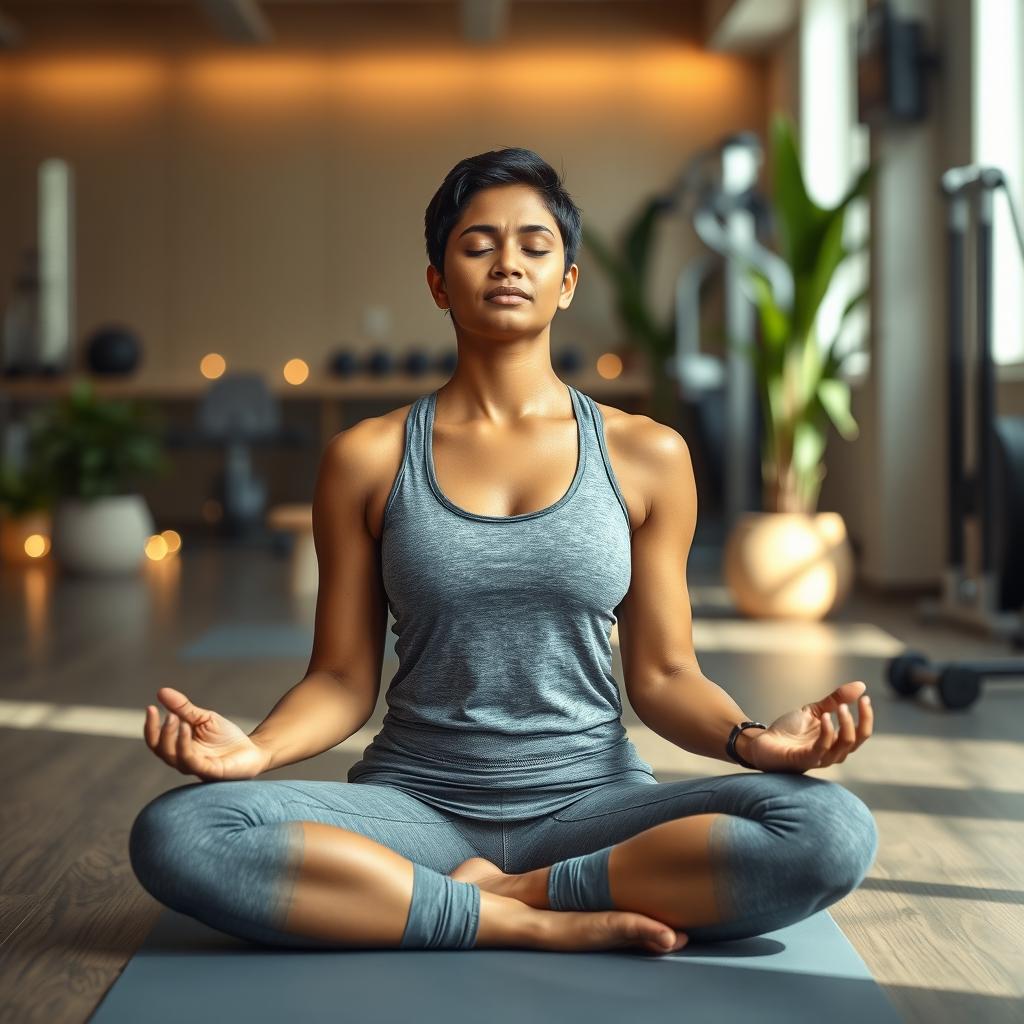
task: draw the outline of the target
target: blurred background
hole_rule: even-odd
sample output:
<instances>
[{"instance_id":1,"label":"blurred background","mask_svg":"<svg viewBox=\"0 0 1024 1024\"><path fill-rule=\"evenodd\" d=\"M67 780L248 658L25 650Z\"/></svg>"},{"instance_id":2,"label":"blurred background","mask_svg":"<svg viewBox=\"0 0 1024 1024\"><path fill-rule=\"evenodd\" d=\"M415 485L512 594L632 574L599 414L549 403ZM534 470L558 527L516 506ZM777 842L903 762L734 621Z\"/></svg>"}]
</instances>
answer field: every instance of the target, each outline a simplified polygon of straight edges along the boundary
<instances>
[{"instance_id":1,"label":"blurred background","mask_svg":"<svg viewBox=\"0 0 1024 1024\"><path fill-rule=\"evenodd\" d=\"M759 459L765 438L749 361L723 356L726 334L752 342L760 329L756 307L739 282L743 238L780 252L771 118L789 116L808 196L823 209L837 206L873 157L878 173L845 210L841 238L850 255L831 275L816 322L822 352L835 341L857 437L824 428L813 459L826 467L818 506L842 514L862 580L884 588L936 585L944 566L944 517L921 512L944 501L945 205L937 183L945 168L975 162L996 163L1019 198L1023 159L1019 99L1020 5L990 0L887 5L846 0L742 2L308 2L35 0L2 5L0 299L4 306L2 425L7 466L23 462L31 408L71 392L74 377L87 377L101 396L145 399L162 415L161 446L171 468L133 478L159 530L174 529L189 542L259 531L273 505L309 502L319 450L336 430L440 386L455 362L453 333L437 313L424 281L423 210L444 173L462 156L505 145L528 145L562 170L595 245L583 247L577 301L552 324L552 359L559 373L600 400L670 421L691 442L702 502L698 543L722 544L739 510L763 508ZM1008 212L997 192L993 355L998 405L1008 413L1024 410L1024 316ZM633 278L642 297L639 311L622 300Z\"/></svg>"},{"instance_id":2,"label":"blurred background","mask_svg":"<svg viewBox=\"0 0 1024 1024\"><path fill-rule=\"evenodd\" d=\"M144 707L166 683L252 727L302 671L309 656L317 577L309 511L319 454L335 432L441 387L456 365L455 337L425 286L424 208L446 173L462 157L509 145L532 148L560 171L585 220L576 298L552 323L551 361L560 377L601 402L661 419L687 438L697 477L700 516L688 570L701 665L762 721L857 677L876 695L877 735L838 775L879 811L909 822L932 784L964 814L1015 820L1020 813L969 810L975 785L993 798L1023 764L1018 736L1024 563L1024 5L1016 0L118 0L0 0L0 726L11 786L30 750L42 749L45 779L19 782L28 808L62 798L84 808L23 837L63 837L51 859L10 883L42 904L83 849L104 849L123 870L122 831L147 797L179 781L140 744ZM885 962L869 914L843 921L875 951L872 967L912 1018L972 993L970 1012L1001 1014L1019 991L1005 947L974 952L996 976L934 974L925 950L905 978L897 956ZM631 736L662 777L718 769L657 737L628 711ZM998 840L975 864L953 828L932 838L947 864L955 849L981 885L1017 886ZM298 776L339 778L376 730L369 725ZM870 878L856 898L894 900L941 919L950 906L897 883L872 895ZM122 873L116 896L152 906ZM890 922L892 951L917 945ZM884 870L893 881L904 865L895 846ZM14 927L31 937L35 918L26 911ZM390 630L384 677L396 667Z\"/></svg>"}]
</instances>

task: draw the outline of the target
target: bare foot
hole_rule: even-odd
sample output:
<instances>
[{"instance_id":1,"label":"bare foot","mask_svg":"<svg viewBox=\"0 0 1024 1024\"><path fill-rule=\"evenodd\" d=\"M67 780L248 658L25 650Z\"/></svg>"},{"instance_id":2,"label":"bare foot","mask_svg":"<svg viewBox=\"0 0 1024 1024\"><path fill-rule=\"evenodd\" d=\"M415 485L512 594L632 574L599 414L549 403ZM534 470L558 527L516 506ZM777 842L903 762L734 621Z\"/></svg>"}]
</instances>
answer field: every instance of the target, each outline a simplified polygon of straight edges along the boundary
<instances>
[{"instance_id":1,"label":"bare foot","mask_svg":"<svg viewBox=\"0 0 1024 1024\"><path fill-rule=\"evenodd\" d=\"M631 911L606 910L602 911L537 911L541 916L538 948L569 951L598 950L626 947L638 947L657 954L676 952L687 944L688 936L653 918Z\"/></svg>"},{"instance_id":2,"label":"bare foot","mask_svg":"<svg viewBox=\"0 0 1024 1024\"><path fill-rule=\"evenodd\" d=\"M590 950L629 947L638 947L660 954L678 951L688 943L688 936L649 916L631 911L556 911L534 908L538 927L537 948L559 950ZM456 880L476 883L482 890L517 899L521 898L517 893L517 882L522 876L504 873L497 865L481 857L472 857L460 864L448 874Z\"/></svg>"}]
</instances>

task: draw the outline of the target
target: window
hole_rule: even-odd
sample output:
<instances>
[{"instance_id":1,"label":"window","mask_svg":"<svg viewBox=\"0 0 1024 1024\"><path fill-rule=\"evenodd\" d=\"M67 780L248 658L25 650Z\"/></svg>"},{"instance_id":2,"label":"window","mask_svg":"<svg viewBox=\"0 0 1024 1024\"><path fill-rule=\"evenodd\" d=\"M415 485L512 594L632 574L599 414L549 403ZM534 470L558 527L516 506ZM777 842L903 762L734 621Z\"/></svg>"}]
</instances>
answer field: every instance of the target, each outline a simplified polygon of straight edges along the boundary
<instances>
[{"instance_id":1,"label":"window","mask_svg":"<svg viewBox=\"0 0 1024 1024\"><path fill-rule=\"evenodd\" d=\"M804 0L800 23L800 152L809 194L820 206L836 206L869 161L870 128L858 123L856 103L856 27L864 14L865 0ZM818 333L824 348L834 340L842 314L849 300L867 287L869 276L869 252L865 250L847 259L837 270L831 286L822 303L817 319ZM844 374L853 381L863 376L868 366L869 300L864 300L846 319L837 351L848 356L844 364ZM866 197L853 202L847 209L844 225L844 243L848 249L856 249L866 241L869 229L869 203Z\"/></svg>"},{"instance_id":2,"label":"window","mask_svg":"<svg viewBox=\"0 0 1024 1024\"><path fill-rule=\"evenodd\" d=\"M972 161L1001 169L1020 217L1024 217L1024 35L1024 5L1018 0L974 0L972 34ZM992 311L992 352L995 365L1024 363L1024 255L1018 247L1006 196L1001 189L994 194Z\"/></svg>"}]
</instances>

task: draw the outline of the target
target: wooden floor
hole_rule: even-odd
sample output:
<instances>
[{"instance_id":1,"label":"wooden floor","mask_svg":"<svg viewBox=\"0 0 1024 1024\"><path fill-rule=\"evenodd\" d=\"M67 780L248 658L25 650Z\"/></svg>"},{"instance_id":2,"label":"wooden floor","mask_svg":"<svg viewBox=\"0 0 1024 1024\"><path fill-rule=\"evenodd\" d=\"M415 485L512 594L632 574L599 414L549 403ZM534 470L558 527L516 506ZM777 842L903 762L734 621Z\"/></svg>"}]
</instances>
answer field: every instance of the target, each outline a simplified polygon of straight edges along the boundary
<instances>
[{"instance_id":1,"label":"wooden floor","mask_svg":"<svg viewBox=\"0 0 1024 1024\"><path fill-rule=\"evenodd\" d=\"M50 569L0 569L0 870L0 1021L84 1022L145 937L161 908L133 878L127 859L127 834L135 814L152 796L189 781L152 755L142 739L144 708L167 683L251 729L303 672L307 657L253 660L180 659L180 648L219 623L249 621L310 624L313 601L292 601L286 594L287 561L263 549L190 546L173 562L149 564L138 578L102 581L59 577ZM800 626L738 620L717 578L717 556L695 551L690 568L695 642L703 671L729 691L749 716L767 721L852 679L865 680L876 712L875 734L847 763L811 773L845 784L873 809L880 831L879 857L861 887L829 910L908 1022L1004 1022L1024 1020L1024 687L1019 680L987 683L982 698L966 712L948 712L929 693L910 703L894 697L882 676L886 659L908 643L936 656L1009 656L1008 645L975 640L951 628L918 626L912 604L856 593L833 622ZM679 750L642 726L627 706L625 721L635 744L663 780L744 770ZM341 779L375 732L385 709L382 700L369 725L334 751L272 773L271 777ZM384 664L385 682L397 667L392 654Z\"/></svg>"}]
</instances>

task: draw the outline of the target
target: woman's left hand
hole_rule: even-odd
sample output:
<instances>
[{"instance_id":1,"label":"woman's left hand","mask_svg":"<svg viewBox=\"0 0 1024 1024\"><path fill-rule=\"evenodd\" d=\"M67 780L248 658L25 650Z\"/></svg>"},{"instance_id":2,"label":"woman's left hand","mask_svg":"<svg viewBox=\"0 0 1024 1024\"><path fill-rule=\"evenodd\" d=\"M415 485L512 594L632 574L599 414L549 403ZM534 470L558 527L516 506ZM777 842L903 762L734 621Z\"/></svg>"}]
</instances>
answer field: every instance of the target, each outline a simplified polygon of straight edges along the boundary
<instances>
[{"instance_id":1,"label":"woman's left hand","mask_svg":"<svg viewBox=\"0 0 1024 1024\"><path fill-rule=\"evenodd\" d=\"M862 680L844 683L821 700L785 714L774 721L767 729L747 732L751 739L744 757L760 770L801 773L807 770L842 762L872 734L873 712ZM855 722L853 714L848 705L856 702L859 707L859 722ZM834 710L838 714L839 730L833 725L831 715Z\"/></svg>"}]
</instances>

